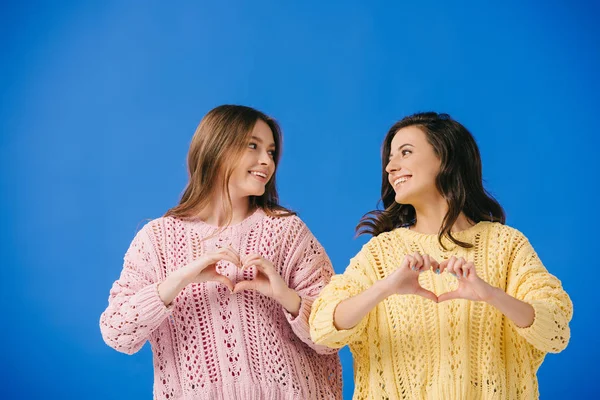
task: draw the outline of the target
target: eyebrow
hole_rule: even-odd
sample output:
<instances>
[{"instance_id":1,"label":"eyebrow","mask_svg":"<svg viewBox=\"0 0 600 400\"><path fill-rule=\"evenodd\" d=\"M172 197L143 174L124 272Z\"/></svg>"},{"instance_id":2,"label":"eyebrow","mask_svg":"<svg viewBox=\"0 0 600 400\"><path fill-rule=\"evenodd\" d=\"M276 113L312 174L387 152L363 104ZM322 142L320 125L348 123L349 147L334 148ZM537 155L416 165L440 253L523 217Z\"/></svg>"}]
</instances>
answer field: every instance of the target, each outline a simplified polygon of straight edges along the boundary
<instances>
[{"instance_id":1,"label":"eyebrow","mask_svg":"<svg viewBox=\"0 0 600 400\"><path fill-rule=\"evenodd\" d=\"M404 143L406 144L403 144L397 148L397 151L399 151L403 149L404 147L409 146L413 147L415 146L409 143ZM390 159L393 153L391 151L390 154Z\"/></svg>"},{"instance_id":2,"label":"eyebrow","mask_svg":"<svg viewBox=\"0 0 600 400\"><path fill-rule=\"evenodd\" d=\"M262 139L256 136L251 136L251 140L252 139L262 144L263 143ZM276 147L275 143L271 143L268 147Z\"/></svg>"}]
</instances>

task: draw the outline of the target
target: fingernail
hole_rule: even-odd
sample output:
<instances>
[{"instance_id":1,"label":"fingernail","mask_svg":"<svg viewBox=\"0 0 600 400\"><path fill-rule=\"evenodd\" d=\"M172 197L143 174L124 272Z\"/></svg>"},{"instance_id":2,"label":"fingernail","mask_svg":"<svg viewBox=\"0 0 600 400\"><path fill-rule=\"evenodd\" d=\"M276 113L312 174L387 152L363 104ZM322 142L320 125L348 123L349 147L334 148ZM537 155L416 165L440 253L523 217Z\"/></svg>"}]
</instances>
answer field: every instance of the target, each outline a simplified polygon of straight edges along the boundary
<instances>
[{"instance_id":1,"label":"fingernail","mask_svg":"<svg viewBox=\"0 0 600 400\"><path fill-rule=\"evenodd\" d=\"M440 273L440 272L439 268L437 268L435 272L437 272L435 273L439 275Z\"/></svg>"},{"instance_id":2,"label":"fingernail","mask_svg":"<svg viewBox=\"0 0 600 400\"><path fill-rule=\"evenodd\" d=\"M463 271L463 277L466 277L467 275L466 271Z\"/></svg>"},{"instance_id":3,"label":"fingernail","mask_svg":"<svg viewBox=\"0 0 600 400\"><path fill-rule=\"evenodd\" d=\"M451 275L455 277L457 277L457 275L455 273L451 272L450 273Z\"/></svg>"}]
</instances>

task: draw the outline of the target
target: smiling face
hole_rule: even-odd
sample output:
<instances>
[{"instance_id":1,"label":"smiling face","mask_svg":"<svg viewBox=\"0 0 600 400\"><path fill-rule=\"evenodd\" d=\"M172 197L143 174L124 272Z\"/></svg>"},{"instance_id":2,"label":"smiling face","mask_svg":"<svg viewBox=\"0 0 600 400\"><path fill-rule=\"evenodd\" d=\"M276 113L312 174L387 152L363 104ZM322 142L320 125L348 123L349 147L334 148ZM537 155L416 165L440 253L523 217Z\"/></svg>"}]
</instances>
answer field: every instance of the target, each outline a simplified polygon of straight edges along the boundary
<instances>
[{"instance_id":1,"label":"smiling face","mask_svg":"<svg viewBox=\"0 0 600 400\"><path fill-rule=\"evenodd\" d=\"M229 190L232 198L241 198L251 196L262 196L265 192L265 187L275 172L275 157L276 147L273 134L270 128L263 120L258 119L254 127L247 148L242 154L236 166L233 170L229 183Z\"/></svg>"},{"instance_id":2,"label":"smiling face","mask_svg":"<svg viewBox=\"0 0 600 400\"><path fill-rule=\"evenodd\" d=\"M390 148L390 155L388 163L385 169L388 175L388 180L395 192L395 199L397 203L414 205L437 196L441 196L436 186L436 179L439 172L441 163L434 150L427 140L425 133L415 124L398 130L392 140Z\"/></svg>"}]
</instances>

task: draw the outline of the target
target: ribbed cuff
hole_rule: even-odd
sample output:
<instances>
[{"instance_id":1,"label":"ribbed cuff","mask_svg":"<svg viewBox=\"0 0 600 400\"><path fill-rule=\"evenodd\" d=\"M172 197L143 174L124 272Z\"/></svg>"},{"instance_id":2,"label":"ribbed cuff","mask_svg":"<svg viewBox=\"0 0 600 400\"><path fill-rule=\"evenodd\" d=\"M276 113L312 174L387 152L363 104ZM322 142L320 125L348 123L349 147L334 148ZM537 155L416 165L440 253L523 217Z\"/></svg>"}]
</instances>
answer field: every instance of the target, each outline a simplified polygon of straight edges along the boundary
<instances>
[{"instance_id":1,"label":"ribbed cuff","mask_svg":"<svg viewBox=\"0 0 600 400\"><path fill-rule=\"evenodd\" d=\"M548 302L543 300L532 300L527 302L534 308L534 322L528 327L522 328L514 325L517 332L532 345L538 349L545 352L559 352L565 347L568 340L568 331L562 330Z\"/></svg>"},{"instance_id":2,"label":"ribbed cuff","mask_svg":"<svg viewBox=\"0 0 600 400\"><path fill-rule=\"evenodd\" d=\"M309 319L313 301L301 297L301 301L299 311L297 316L295 317L284 308L283 309L287 320L295 333L299 337L304 341L306 340L310 340L310 330L308 322Z\"/></svg>"},{"instance_id":3,"label":"ribbed cuff","mask_svg":"<svg viewBox=\"0 0 600 400\"><path fill-rule=\"evenodd\" d=\"M317 343L333 348L340 348L358 339L364 329L367 322L368 316L366 316L353 328L346 330L338 330L334 324L334 314L336 307L345 299L337 297L327 300L321 299L317 300L316 308L310 321L311 337Z\"/></svg>"},{"instance_id":4,"label":"ribbed cuff","mask_svg":"<svg viewBox=\"0 0 600 400\"><path fill-rule=\"evenodd\" d=\"M143 320L145 325L152 329L158 326L172 312L173 304L166 306L159 295L158 288L158 282L147 286L142 289L136 294L137 300L136 309L139 315L139 320Z\"/></svg>"}]
</instances>

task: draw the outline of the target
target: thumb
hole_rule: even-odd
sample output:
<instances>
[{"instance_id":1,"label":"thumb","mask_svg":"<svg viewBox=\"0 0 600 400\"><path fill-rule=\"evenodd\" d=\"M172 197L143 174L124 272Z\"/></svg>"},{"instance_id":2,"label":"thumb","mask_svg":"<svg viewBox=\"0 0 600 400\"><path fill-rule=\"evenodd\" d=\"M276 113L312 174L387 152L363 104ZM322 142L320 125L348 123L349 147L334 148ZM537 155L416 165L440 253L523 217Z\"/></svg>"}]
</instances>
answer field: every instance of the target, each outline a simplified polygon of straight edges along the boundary
<instances>
[{"instance_id":1,"label":"thumb","mask_svg":"<svg viewBox=\"0 0 600 400\"><path fill-rule=\"evenodd\" d=\"M245 290L250 290L254 289L254 282L250 280L244 280L239 282L238 282L233 289L233 293L235 293L236 294Z\"/></svg>"},{"instance_id":2,"label":"thumb","mask_svg":"<svg viewBox=\"0 0 600 400\"><path fill-rule=\"evenodd\" d=\"M454 291L448 292L441 294L438 298L438 302L442 302L444 301L457 299L461 299L459 292L456 290Z\"/></svg>"},{"instance_id":3,"label":"thumb","mask_svg":"<svg viewBox=\"0 0 600 400\"><path fill-rule=\"evenodd\" d=\"M438 302L438 298L434 293L423 288L419 288L416 294L417 294L423 297L431 300L436 303Z\"/></svg>"},{"instance_id":4,"label":"thumb","mask_svg":"<svg viewBox=\"0 0 600 400\"><path fill-rule=\"evenodd\" d=\"M219 274L216 274L218 275L214 277L214 281L222 284L228 288L230 292L233 292L234 290L233 284L231 281L231 280L224 276Z\"/></svg>"}]
</instances>

